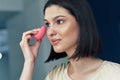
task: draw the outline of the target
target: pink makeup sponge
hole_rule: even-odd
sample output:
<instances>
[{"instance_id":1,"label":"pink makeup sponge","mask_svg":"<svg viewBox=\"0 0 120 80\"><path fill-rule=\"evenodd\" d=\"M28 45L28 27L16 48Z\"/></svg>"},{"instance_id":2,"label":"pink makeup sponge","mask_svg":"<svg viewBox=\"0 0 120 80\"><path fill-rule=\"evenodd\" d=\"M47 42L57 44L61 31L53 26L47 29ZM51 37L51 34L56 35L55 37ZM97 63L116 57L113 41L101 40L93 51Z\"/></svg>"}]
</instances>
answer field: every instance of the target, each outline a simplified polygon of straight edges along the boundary
<instances>
[{"instance_id":1,"label":"pink makeup sponge","mask_svg":"<svg viewBox=\"0 0 120 80\"><path fill-rule=\"evenodd\" d=\"M46 32L46 27L44 26L42 26L38 32L38 33L34 35L34 38L39 41L40 39L41 41L44 36Z\"/></svg>"}]
</instances>

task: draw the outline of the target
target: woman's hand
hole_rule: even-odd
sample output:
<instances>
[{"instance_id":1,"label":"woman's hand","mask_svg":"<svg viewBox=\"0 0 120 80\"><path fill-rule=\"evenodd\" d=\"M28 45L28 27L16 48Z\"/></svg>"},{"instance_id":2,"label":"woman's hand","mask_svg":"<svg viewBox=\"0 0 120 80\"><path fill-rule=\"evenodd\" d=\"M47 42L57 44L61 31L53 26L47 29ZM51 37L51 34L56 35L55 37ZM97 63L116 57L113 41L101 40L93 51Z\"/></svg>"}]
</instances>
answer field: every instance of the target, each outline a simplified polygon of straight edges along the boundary
<instances>
[{"instance_id":1,"label":"woman's hand","mask_svg":"<svg viewBox=\"0 0 120 80\"><path fill-rule=\"evenodd\" d=\"M23 33L22 39L20 43L20 44L24 57L25 60L23 70L19 80L32 80L32 76L34 68L34 64L37 57L40 45L41 41L38 41L36 40L35 44L31 45L30 42L30 41L32 38L32 36L36 34L39 30L40 29L32 29L34 30L27 31Z\"/></svg>"},{"instance_id":2,"label":"woman's hand","mask_svg":"<svg viewBox=\"0 0 120 80\"><path fill-rule=\"evenodd\" d=\"M22 39L20 43L21 48L24 56L25 62L27 61L31 62L35 62L36 58L38 54L39 49L41 41L38 41L36 40L35 44L31 45L30 42L30 41L32 38L32 36L36 34L39 30L40 29L32 29L34 30L27 31L23 33Z\"/></svg>"}]
</instances>

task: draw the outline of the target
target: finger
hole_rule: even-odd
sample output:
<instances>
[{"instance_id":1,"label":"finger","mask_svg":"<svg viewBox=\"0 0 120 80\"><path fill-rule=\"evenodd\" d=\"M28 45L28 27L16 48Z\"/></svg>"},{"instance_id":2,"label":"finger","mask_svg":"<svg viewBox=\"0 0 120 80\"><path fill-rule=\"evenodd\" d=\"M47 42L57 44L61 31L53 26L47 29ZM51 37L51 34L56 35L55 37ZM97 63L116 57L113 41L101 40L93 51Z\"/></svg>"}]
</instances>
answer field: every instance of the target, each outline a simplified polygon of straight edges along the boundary
<instances>
[{"instance_id":1,"label":"finger","mask_svg":"<svg viewBox=\"0 0 120 80\"><path fill-rule=\"evenodd\" d=\"M30 35L28 35L22 39L20 43L21 48L22 47L24 47L27 46L25 47L29 46L29 41L31 40L32 36Z\"/></svg>"},{"instance_id":2,"label":"finger","mask_svg":"<svg viewBox=\"0 0 120 80\"><path fill-rule=\"evenodd\" d=\"M28 32L24 32L22 38L23 40L26 36L31 35L31 36L37 33L37 31L26 31Z\"/></svg>"},{"instance_id":3,"label":"finger","mask_svg":"<svg viewBox=\"0 0 120 80\"><path fill-rule=\"evenodd\" d=\"M41 28L35 28L37 29L28 30L30 31L23 32L23 36L30 34L36 34L39 30Z\"/></svg>"},{"instance_id":4,"label":"finger","mask_svg":"<svg viewBox=\"0 0 120 80\"><path fill-rule=\"evenodd\" d=\"M37 29L30 30L25 32L23 32L22 39L20 42L20 46L24 47L22 46L26 45L24 46L30 46L29 42L32 38L32 35L36 34L39 30L41 28L37 28Z\"/></svg>"},{"instance_id":5,"label":"finger","mask_svg":"<svg viewBox=\"0 0 120 80\"><path fill-rule=\"evenodd\" d=\"M40 46L41 42L41 40L37 41L36 40L35 46L38 47Z\"/></svg>"},{"instance_id":6,"label":"finger","mask_svg":"<svg viewBox=\"0 0 120 80\"><path fill-rule=\"evenodd\" d=\"M40 28L35 28L37 29L33 29L32 31L39 31Z\"/></svg>"}]
</instances>

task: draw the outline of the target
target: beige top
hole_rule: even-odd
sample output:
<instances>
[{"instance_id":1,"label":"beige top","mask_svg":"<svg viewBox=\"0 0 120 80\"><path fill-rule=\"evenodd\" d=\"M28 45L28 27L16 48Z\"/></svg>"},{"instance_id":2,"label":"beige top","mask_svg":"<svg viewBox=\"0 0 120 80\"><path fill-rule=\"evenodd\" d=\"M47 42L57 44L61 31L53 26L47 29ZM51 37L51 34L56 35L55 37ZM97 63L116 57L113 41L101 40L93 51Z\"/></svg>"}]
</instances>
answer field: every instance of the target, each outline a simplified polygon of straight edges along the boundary
<instances>
[{"instance_id":1,"label":"beige top","mask_svg":"<svg viewBox=\"0 0 120 80\"><path fill-rule=\"evenodd\" d=\"M120 64L119 64L112 62L108 61L104 61L98 70L89 76L90 77L85 80L120 80ZM68 61L67 63L63 63L54 67L52 71L50 72L46 78L46 80L71 80L68 75L67 70L69 65Z\"/></svg>"}]
</instances>

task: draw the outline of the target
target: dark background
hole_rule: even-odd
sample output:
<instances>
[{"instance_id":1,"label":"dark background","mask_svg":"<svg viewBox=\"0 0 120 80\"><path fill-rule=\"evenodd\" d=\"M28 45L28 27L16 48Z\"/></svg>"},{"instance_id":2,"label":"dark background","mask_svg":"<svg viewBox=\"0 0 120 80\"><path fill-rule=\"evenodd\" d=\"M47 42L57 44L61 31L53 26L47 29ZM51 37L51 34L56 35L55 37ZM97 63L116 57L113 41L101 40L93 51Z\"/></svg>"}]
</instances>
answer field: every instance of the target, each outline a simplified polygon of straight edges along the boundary
<instances>
[{"instance_id":1,"label":"dark background","mask_svg":"<svg viewBox=\"0 0 120 80\"><path fill-rule=\"evenodd\" d=\"M89 0L89 2L91 6L93 9L95 16L98 28L98 29L102 43L103 47L103 53L98 56L106 60L114 61L120 63L120 0Z\"/></svg>"}]
</instances>

